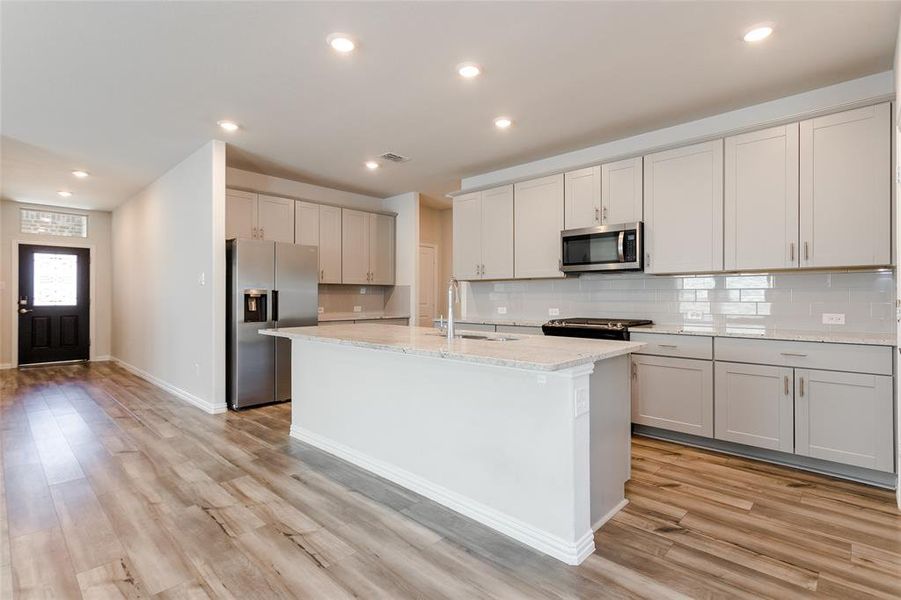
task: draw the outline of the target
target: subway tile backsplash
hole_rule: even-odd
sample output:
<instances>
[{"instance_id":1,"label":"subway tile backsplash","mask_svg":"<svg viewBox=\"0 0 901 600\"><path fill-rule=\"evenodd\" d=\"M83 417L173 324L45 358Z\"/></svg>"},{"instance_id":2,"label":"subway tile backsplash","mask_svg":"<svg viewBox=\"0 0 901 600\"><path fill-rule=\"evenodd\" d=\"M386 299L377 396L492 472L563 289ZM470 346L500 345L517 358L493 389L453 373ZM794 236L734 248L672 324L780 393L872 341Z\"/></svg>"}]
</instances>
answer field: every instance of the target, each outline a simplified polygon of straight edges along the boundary
<instances>
[{"instance_id":1,"label":"subway tile backsplash","mask_svg":"<svg viewBox=\"0 0 901 600\"><path fill-rule=\"evenodd\" d=\"M732 326L810 331L836 331L891 334L895 330L894 308L895 286L894 273L889 271L813 272L668 276L652 276L643 274L587 275L569 279L490 282L471 282L466 285L464 317L469 318L501 318L498 308L506 307L505 319L542 320L549 318L549 309L559 309L560 316L648 318L659 324ZM822 313L840 313L845 315L845 325L823 325Z\"/></svg>"}]
</instances>

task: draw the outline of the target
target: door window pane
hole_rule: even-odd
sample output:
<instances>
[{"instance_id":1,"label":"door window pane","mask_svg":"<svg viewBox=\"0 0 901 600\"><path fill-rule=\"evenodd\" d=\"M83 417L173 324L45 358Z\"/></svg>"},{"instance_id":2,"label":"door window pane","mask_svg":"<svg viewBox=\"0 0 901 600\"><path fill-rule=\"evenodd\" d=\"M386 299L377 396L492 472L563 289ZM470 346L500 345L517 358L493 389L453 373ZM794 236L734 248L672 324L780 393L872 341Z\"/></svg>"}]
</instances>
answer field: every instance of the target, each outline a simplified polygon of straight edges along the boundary
<instances>
[{"instance_id":1,"label":"door window pane","mask_svg":"<svg viewBox=\"0 0 901 600\"><path fill-rule=\"evenodd\" d=\"M68 254L35 253L33 267L33 306L77 306L77 256Z\"/></svg>"}]
</instances>

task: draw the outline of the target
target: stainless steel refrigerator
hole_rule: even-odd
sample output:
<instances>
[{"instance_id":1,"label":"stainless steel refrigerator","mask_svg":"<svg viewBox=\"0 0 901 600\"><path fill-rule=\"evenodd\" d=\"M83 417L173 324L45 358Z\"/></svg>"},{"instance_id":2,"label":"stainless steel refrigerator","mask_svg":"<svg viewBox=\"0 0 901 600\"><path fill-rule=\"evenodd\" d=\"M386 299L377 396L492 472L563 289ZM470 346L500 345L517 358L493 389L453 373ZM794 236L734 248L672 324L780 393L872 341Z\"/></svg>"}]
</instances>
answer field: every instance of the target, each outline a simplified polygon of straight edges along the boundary
<instances>
[{"instance_id":1,"label":"stainless steel refrigerator","mask_svg":"<svg viewBox=\"0 0 901 600\"><path fill-rule=\"evenodd\" d=\"M229 408L241 409L256 405L291 400L291 361L289 340L261 335L258 331L265 328L316 325L318 320L318 247L253 240L228 240L227 245L227 323L226 327L227 377L226 389Z\"/></svg>"}]
</instances>

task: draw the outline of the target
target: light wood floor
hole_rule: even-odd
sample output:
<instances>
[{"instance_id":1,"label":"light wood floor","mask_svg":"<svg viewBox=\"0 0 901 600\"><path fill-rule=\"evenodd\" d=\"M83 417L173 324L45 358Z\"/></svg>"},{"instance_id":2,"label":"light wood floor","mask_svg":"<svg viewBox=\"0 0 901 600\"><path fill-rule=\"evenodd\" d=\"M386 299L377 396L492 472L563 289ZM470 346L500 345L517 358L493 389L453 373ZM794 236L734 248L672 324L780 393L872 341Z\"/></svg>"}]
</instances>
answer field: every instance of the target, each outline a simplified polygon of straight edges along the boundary
<instances>
[{"instance_id":1,"label":"light wood floor","mask_svg":"<svg viewBox=\"0 0 901 600\"><path fill-rule=\"evenodd\" d=\"M289 405L208 416L109 363L0 372L0 420L2 424L2 493L0 497L0 598L348 598L761 598L901 598L901 520L890 492L646 439L634 439L633 479L628 486L629 506L597 533L598 551L579 567L567 567L427 500L288 438Z\"/></svg>"}]
</instances>

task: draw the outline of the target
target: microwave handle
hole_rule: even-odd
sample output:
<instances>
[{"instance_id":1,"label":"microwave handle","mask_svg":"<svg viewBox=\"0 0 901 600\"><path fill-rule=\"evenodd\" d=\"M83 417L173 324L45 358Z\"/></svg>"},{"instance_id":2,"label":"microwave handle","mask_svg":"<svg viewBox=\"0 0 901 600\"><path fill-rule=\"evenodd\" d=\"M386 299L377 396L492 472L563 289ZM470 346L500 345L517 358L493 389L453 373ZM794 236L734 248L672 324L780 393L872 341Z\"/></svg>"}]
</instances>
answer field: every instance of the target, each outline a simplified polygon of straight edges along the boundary
<instances>
[{"instance_id":1,"label":"microwave handle","mask_svg":"<svg viewBox=\"0 0 901 600\"><path fill-rule=\"evenodd\" d=\"M621 264L625 260L624 253L624 245L625 231L620 231L618 235L617 249L618 253L618 259Z\"/></svg>"}]
</instances>

